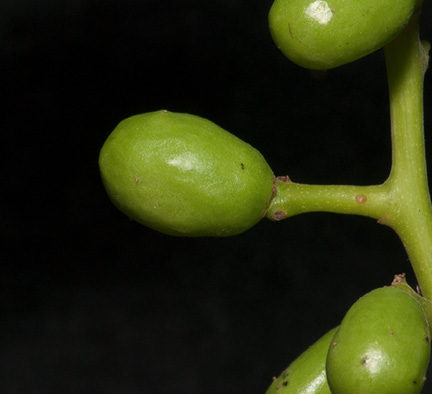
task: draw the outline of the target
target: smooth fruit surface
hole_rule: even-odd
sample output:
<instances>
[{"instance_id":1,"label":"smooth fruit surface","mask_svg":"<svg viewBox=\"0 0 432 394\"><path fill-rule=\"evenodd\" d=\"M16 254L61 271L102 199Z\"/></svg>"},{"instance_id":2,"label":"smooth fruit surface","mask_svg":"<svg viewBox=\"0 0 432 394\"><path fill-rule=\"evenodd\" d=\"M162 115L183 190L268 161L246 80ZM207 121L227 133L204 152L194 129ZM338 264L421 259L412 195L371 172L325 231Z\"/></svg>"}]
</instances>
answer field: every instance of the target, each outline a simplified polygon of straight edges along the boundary
<instances>
[{"instance_id":1,"label":"smooth fruit surface","mask_svg":"<svg viewBox=\"0 0 432 394\"><path fill-rule=\"evenodd\" d=\"M327 362L327 377L332 394L419 394L423 386L430 355L430 344L428 324L421 306L411 295L400 289L389 287L377 289L360 298L348 311L334 337L328 353Z\"/></svg>"},{"instance_id":2,"label":"smooth fruit surface","mask_svg":"<svg viewBox=\"0 0 432 394\"><path fill-rule=\"evenodd\" d=\"M273 173L261 154L251 146L208 120L196 116L165 111L157 111L131 117L121 122L107 139L100 152L99 163L103 183L113 203L123 212L131 218L149 227L170 235L187 236L226 236L241 233L256 224L265 213L273 190Z\"/></svg>"},{"instance_id":3,"label":"smooth fruit surface","mask_svg":"<svg viewBox=\"0 0 432 394\"><path fill-rule=\"evenodd\" d=\"M293 62L303 67L313 69L330 69L356 60L382 47L396 36L407 24L414 10L415 0L409 0L293 0L275 0L269 14L269 21L270 29L273 39L282 52Z\"/></svg>"},{"instance_id":4,"label":"smooth fruit surface","mask_svg":"<svg viewBox=\"0 0 432 394\"><path fill-rule=\"evenodd\" d=\"M331 394L326 377L326 359L329 347L337 328L334 328L322 337L304 352L295 360L281 373L279 377L275 379L265 394Z\"/></svg>"}]
</instances>

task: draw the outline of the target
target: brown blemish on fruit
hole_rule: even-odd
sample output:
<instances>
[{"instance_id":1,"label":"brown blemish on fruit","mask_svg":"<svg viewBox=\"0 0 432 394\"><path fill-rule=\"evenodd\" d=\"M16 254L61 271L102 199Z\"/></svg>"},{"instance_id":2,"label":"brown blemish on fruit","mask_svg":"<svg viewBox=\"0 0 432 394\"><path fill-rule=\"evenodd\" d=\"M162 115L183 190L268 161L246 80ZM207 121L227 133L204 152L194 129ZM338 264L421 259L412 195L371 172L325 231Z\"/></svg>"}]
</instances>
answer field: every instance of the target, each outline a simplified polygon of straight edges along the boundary
<instances>
[{"instance_id":1,"label":"brown blemish on fruit","mask_svg":"<svg viewBox=\"0 0 432 394\"><path fill-rule=\"evenodd\" d=\"M330 12L335 13L336 10L334 8L330 10L332 11Z\"/></svg>"},{"instance_id":2,"label":"brown blemish on fruit","mask_svg":"<svg viewBox=\"0 0 432 394\"><path fill-rule=\"evenodd\" d=\"M140 180L137 176L137 178L135 178L135 182L138 183L140 182Z\"/></svg>"},{"instance_id":3,"label":"brown blemish on fruit","mask_svg":"<svg viewBox=\"0 0 432 394\"><path fill-rule=\"evenodd\" d=\"M430 340L429 336L426 336L425 339L425 341L429 343L430 341Z\"/></svg>"},{"instance_id":4,"label":"brown blemish on fruit","mask_svg":"<svg viewBox=\"0 0 432 394\"><path fill-rule=\"evenodd\" d=\"M279 390L281 387L282 386L278 385L275 387Z\"/></svg>"},{"instance_id":5,"label":"brown blemish on fruit","mask_svg":"<svg viewBox=\"0 0 432 394\"><path fill-rule=\"evenodd\" d=\"M394 335L394 333L391 329L390 334L390 335Z\"/></svg>"},{"instance_id":6,"label":"brown blemish on fruit","mask_svg":"<svg viewBox=\"0 0 432 394\"><path fill-rule=\"evenodd\" d=\"M272 216L275 221L279 221L285 219L287 215L286 213L280 210L278 210L274 212Z\"/></svg>"},{"instance_id":7,"label":"brown blemish on fruit","mask_svg":"<svg viewBox=\"0 0 432 394\"><path fill-rule=\"evenodd\" d=\"M277 379L276 376L273 376L272 379L273 381Z\"/></svg>"},{"instance_id":8,"label":"brown blemish on fruit","mask_svg":"<svg viewBox=\"0 0 432 394\"><path fill-rule=\"evenodd\" d=\"M163 111L164 114L167 114L168 111L165 109Z\"/></svg>"},{"instance_id":9,"label":"brown blemish on fruit","mask_svg":"<svg viewBox=\"0 0 432 394\"><path fill-rule=\"evenodd\" d=\"M363 194L358 194L355 198L356 202L359 204L363 204L367 201L367 197Z\"/></svg>"},{"instance_id":10,"label":"brown blemish on fruit","mask_svg":"<svg viewBox=\"0 0 432 394\"><path fill-rule=\"evenodd\" d=\"M338 344L335 342L333 342L332 345L334 347L336 347Z\"/></svg>"}]
</instances>

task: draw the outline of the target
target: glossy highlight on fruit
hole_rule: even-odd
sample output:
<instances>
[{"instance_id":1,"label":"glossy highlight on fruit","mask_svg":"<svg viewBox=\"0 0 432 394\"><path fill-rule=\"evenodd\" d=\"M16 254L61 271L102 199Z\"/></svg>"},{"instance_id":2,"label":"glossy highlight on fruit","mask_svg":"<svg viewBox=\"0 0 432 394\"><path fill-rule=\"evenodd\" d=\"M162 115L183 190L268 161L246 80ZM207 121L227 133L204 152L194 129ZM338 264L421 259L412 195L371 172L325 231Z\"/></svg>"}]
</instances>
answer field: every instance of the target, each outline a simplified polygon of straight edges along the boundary
<instances>
[{"instance_id":1,"label":"glossy highlight on fruit","mask_svg":"<svg viewBox=\"0 0 432 394\"><path fill-rule=\"evenodd\" d=\"M329 347L337 328L334 328L327 333L317 341L288 366L273 382L265 394L331 394L326 377L326 359Z\"/></svg>"},{"instance_id":2,"label":"glossy highlight on fruit","mask_svg":"<svg viewBox=\"0 0 432 394\"><path fill-rule=\"evenodd\" d=\"M327 377L332 394L419 394L423 386L430 355L430 338L428 324L423 310L415 298L406 292L397 288L389 287L383 287L375 290L360 298L348 311L334 337L327 356Z\"/></svg>"},{"instance_id":3,"label":"glossy highlight on fruit","mask_svg":"<svg viewBox=\"0 0 432 394\"><path fill-rule=\"evenodd\" d=\"M415 0L275 0L269 14L269 26L273 39L285 56L295 63L306 68L323 70L333 68L356 60L382 47L393 39L407 24L414 10Z\"/></svg>"},{"instance_id":4,"label":"glossy highlight on fruit","mask_svg":"<svg viewBox=\"0 0 432 394\"><path fill-rule=\"evenodd\" d=\"M256 224L264 216L273 192L274 175L263 157L256 149L208 120L193 115L177 113L162 110L131 117L121 122L107 139L100 152L99 163L103 183L113 203L129 217L151 228L167 234L181 236L227 236L241 233Z\"/></svg>"}]
</instances>

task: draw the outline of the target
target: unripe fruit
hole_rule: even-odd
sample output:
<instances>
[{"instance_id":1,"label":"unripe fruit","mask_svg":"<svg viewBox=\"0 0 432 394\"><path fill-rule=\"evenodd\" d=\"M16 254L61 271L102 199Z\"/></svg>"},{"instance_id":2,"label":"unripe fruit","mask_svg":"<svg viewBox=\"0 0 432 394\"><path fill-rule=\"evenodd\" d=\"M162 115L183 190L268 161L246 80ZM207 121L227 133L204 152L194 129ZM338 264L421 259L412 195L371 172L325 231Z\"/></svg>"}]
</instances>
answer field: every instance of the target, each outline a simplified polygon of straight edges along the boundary
<instances>
[{"instance_id":1,"label":"unripe fruit","mask_svg":"<svg viewBox=\"0 0 432 394\"><path fill-rule=\"evenodd\" d=\"M328 353L327 362L327 377L332 394L419 394L423 386L430 355L430 341L428 324L423 310L414 297L402 290L390 287L376 289L360 298L348 311L334 337Z\"/></svg>"},{"instance_id":2,"label":"unripe fruit","mask_svg":"<svg viewBox=\"0 0 432 394\"><path fill-rule=\"evenodd\" d=\"M288 58L295 63L306 68L315 69L330 69L356 60L382 47L396 36L407 24L414 10L415 0L330 0L326 1L318 0L275 0L270 10L269 17L270 30L275 43Z\"/></svg>"},{"instance_id":3,"label":"unripe fruit","mask_svg":"<svg viewBox=\"0 0 432 394\"><path fill-rule=\"evenodd\" d=\"M107 139L100 153L99 163L103 182L112 202L123 212L131 218L149 227L170 235L187 236L226 236L241 233L256 224L264 215L273 192L274 174L261 154L248 144L208 120L196 116L165 111L158 111L131 117L121 122Z\"/></svg>"},{"instance_id":4,"label":"unripe fruit","mask_svg":"<svg viewBox=\"0 0 432 394\"><path fill-rule=\"evenodd\" d=\"M265 394L331 394L326 377L326 359L329 347L337 328L334 328L322 337L304 352L285 369L278 378L275 379Z\"/></svg>"}]
</instances>

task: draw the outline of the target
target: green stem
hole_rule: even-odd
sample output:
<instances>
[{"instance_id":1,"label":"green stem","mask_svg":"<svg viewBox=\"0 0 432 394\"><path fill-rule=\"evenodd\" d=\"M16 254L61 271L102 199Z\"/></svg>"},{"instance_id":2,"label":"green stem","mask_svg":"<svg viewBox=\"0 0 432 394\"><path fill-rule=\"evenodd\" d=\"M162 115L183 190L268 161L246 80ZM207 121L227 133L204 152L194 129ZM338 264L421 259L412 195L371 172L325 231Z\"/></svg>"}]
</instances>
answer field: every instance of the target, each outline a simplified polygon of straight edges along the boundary
<instances>
[{"instance_id":1,"label":"green stem","mask_svg":"<svg viewBox=\"0 0 432 394\"><path fill-rule=\"evenodd\" d=\"M274 220L280 220L301 213L319 211L369 216L394 229L400 237L406 249L420 286L425 297L432 299L432 212L427 181L423 124L423 79L427 64L427 54L418 37L419 14L412 18L410 25L394 40L385 47L385 52L388 75L392 132L392 142L393 160L391 174L383 185L369 186L304 185L291 182L287 177L279 177L275 184L276 193L268 209L267 218Z\"/></svg>"},{"instance_id":2,"label":"green stem","mask_svg":"<svg viewBox=\"0 0 432 394\"><path fill-rule=\"evenodd\" d=\"M303 213L320 211L344 214L354 214L368 216L378 219L385 216L385 208L388 199L389 189L388 185L369 186L329 185L314 185L300 184L288 181L283 176L277 179L275 184L277 192L271 203L266 217L277 221L292 216Z\"/></svg>"},{"instance_id":3,"label":"green stem","mask_svg":"<svg viewBox=\"0 0 432 394\"><path fill-rule=\"evenodd\" d=\"M426 59L425 50L419 40L418 31L419 15L416 15L403 33L385 47L385 53L389 85L392 132L393 160L391 173L387 181L390 186L392 204L387 224L393 228L399 235L406 249L420 286L425 297L432 299L432 212L427 180L423 123L423 83Z\"/></svg>"}]
</instances>

